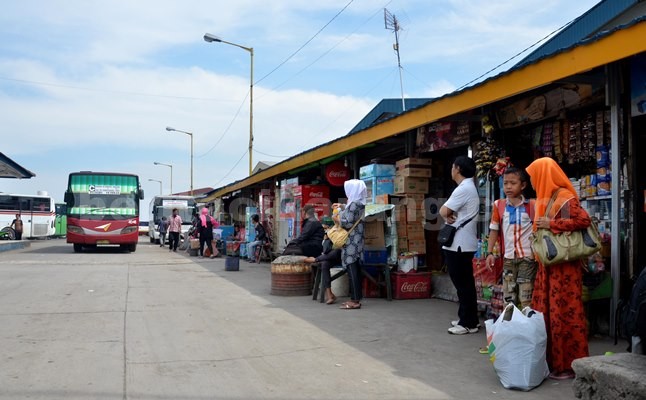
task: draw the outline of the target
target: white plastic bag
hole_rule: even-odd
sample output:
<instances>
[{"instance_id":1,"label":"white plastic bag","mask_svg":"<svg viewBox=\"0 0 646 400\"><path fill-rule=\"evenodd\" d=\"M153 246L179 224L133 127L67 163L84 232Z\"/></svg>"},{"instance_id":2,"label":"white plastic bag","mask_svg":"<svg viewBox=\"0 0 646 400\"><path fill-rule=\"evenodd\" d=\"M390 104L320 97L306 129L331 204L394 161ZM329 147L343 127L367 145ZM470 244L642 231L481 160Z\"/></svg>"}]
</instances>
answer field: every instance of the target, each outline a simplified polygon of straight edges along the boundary
<instances>
[{"instance_id":1,"label":"white plastic bag","mask_svg":"<svg viewBox=\"0 0 646 400\"><path fill-rule=\"evenodd\" d=\"M528 391L541 384L544 379L549 375L549 370L546 359L547 336L543 314L527 307L521 312L515 305L510 303L506 306L504 310L495 322L492 319L485 321L486 332L490 359L502 385L508 389L516 389Z\"/></svg>"}]
</instances>

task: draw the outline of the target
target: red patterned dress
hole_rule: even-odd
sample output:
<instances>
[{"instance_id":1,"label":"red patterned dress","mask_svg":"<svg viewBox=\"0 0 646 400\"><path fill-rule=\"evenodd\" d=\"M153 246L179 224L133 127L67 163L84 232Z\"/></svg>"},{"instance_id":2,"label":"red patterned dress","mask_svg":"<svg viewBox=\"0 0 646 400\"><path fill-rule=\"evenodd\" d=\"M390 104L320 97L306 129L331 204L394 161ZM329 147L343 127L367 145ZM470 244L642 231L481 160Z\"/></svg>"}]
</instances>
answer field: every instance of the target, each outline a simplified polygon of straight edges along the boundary
<instances>
[{"instance_id":1,"label":"red patterned dress","mask_svg":"<svg viewBox=\"0 0 646 400\"><path fill-rule=\"evenodd\" d=\"M553 374L571 371L571 364L573 360L588 356L588 348L586 318L582 298L582 279L583 271L580 260L545 267L539 263L532 300L532 307L544 314L548 336L547 351L547 360ZM587 228L591 222L590 217L580 206L578 200L572 199L565 203L559 212L550 223L551 229L554 233L577 230ZM569 218L562 217L569 214Z\"/></svg>"}]
</instances>

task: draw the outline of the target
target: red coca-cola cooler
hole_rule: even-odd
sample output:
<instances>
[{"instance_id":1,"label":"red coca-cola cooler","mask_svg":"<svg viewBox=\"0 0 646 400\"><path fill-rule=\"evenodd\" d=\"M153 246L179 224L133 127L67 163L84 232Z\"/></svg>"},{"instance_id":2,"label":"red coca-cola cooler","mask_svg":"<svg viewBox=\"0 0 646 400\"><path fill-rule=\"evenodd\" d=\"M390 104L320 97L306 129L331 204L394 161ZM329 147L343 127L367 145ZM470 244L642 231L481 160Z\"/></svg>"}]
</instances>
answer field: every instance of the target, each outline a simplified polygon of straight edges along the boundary
<instances>
[{"instance_id":1,"label":"red coca-cola cooler","mask_svg":"<svg viewBox=\"0 0 646 400\"><path fill-rule=\"evenodd\" d=\"M395 299L414 299L429 298L431 291L431 272L410 272L406 273L400 272L392 272L391 277L393 297Z\"/></svg>"},{"instance_id":2,"label":"red coca-cola cooler","mask_svg":"<svg viewBox=\"0 0 646 400\"><path fill-rule=\"evenodd\" d=\"M328 186L320 185L300 185L294 187L292 191L294 202L294 215L295 219L294 224L294 237L299 237L301 230L301 226L303 219L303 207L306 205L313 205L319 220L325 215L331 215L330 211L331 207L331 202L329 197L330 191Z\"/></svg>"}]
</instances>

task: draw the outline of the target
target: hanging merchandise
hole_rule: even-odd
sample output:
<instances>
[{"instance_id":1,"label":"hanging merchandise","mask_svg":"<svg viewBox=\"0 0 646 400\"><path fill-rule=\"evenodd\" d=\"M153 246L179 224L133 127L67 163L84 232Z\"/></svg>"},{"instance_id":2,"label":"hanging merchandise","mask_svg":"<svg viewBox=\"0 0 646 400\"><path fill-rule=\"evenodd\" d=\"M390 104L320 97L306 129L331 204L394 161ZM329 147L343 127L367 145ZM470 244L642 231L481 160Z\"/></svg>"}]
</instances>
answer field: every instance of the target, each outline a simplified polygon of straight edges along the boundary
<instances>
[{"instance_id":1,"label":"hanging merchandise","mask_svg":"<svg viewBox=\"0 0 646 400\"><path fill-rule=\"evenodd\" d=\"M552 129L553 125L550 123L544 125L543 129L542 142L542 148L543 156L548 157L553 157L553 138Z\"/></svg>"},{"instance_id":2,"label":"hanging merchandise","mask_svg":"<svg viewBox=\"0 0 646 400\"><path fill-rule=\"evenodd\" d=\"M579 135L578 133L580 124L577 122L570 122L568 128L567 137L568 135L568 163L573 164L578 161L580 152L580 146Z\"/></svg>"},{"instance_id":3,"label":"hanging merchandise","mask_svg":"<svg viewBox=\"0 0 646 400\"><path fill-rule=\"evenodd\" d=\"M476 164L476 176L479 183L484 183L484 181L497 179L497 175L493 169L500 157L504 156L504 152L498 143L493 138L494 127L490 121L489 117L485 116L482 120L482 140L478 142L474 143L475 150L474 155L474 160Z\"/></svg>"},{"instance_id":4,"label":"hanging merchandise","mask_svg":"<svg viewBox=\"0 0 646 400\"><path fill-rule=\"evenodd\" d=\"M537 128L532 129L532 147L534 155L534 159L537 159L541 157L541 153L542 149L541 146L542 126L535 127Z\"/></svg>"},{"instance_id":5,"label":"hanging merchandise","mask_svg":"<svg viewBox=\"0 0 646 400\"><path fill-rule=\"evenodd\" d=\"M597 138L596 139L595 120L593 114L587 114L583 120L581 124L581 161L587 161L594 160L595 156L595 146Z\"/></svg>"},{"instance_id":6,"label":"hanging merchandise","mask_svg":"<svg viewBox=\"0 0 646 400\"><path fill-rule=\"evenodd\" d=\"M560 164L563 160L563 154L561 148L561 137L560 124L558 121L553 124L552 137L554 156Z\"/></svg>"}]
</instances>

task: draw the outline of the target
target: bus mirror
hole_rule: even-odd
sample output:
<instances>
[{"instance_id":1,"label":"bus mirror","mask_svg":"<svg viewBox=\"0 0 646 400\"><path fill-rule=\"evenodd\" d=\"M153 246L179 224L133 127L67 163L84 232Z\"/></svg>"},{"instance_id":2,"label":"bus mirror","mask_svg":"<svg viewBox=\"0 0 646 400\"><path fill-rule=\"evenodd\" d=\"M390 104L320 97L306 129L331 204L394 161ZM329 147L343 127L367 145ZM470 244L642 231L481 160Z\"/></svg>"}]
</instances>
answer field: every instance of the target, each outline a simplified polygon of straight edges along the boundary
<instances>
[{"instance_id":1,"label":"bus mirror","mask_svg":"<svg viewBox=\"0 0 646 400\"><path fill-rule=\"evenodd\" d=\"M139 200L143 200L144 198L144 193L143 189L139 189L138 194Z\"/></svg>"},{"instance_id":2,"label":"bus mirror","mask_svg":"<svg viewBox=\"0 0 646 400\"><path fill-rule=\"evenodd\" d=\"M69 205L73 201L73 197L72 193L66 191L64 195L64 201Z\"/></svg>"}]
</instances>

